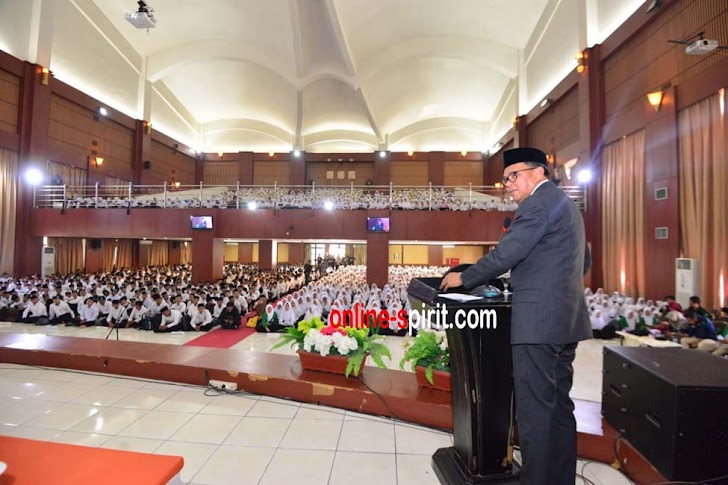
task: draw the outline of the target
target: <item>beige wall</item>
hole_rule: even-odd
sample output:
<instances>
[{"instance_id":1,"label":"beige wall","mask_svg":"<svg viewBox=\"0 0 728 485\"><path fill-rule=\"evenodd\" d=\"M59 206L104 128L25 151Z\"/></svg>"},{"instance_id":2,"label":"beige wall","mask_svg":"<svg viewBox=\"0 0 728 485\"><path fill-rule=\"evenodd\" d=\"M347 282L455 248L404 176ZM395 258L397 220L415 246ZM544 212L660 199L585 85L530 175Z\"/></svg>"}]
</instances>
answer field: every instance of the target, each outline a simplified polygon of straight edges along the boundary
<instances>
[{"instance_id":1,"label":"beige wall","mask_svg":"<svg viewBox=\"0 0 728 485\"><path fill-rule=\"evenodd\" d=\"M443 259L442 264L446 264L445 261L452 258L458 258L460 264L471 264L476 262L485 254L486 248L482 246L459 245L452 248L443 248Z\"/></svg>"},{"instance_id":2,"label":"beige wall","mask_svg":"<svg viewBox=\"0 0 728 485\"><path fill-rule=\"evenodd\" d=\"M389 264L396 265L428 265L428 245L412 245L390 244L389 249Z\"/></svg>"},{"instance_id":3,"label":"beige wall","mask_svg":"<svg viewBox=\"0 0 728 485\"><path fill-rule=\"evenodd\" d=\"M224 243L224 262L238 262L238 243Z\"/></svg>"},{"instance_id":4,"label":"beige wall","mask_svg":"<svg viewBox=\"0 0 728 485\"><path fill-rule=\"evenodd\" d=\"M427 245L404 245L403 248L404 255L403 258L403 264L410 265L429 265L428 256L428 249Z\"/></svg>"},{"instance_id":5,"label":"beige wall","mask_svg":"<svg viewBox=\"0 0 728 485\"><path fill-rule=\"evenodd\" d=\"M289 243L278 243L277 248L277 262L281 263L285 263L289 262Z\"/></svg>"}]
</instances>

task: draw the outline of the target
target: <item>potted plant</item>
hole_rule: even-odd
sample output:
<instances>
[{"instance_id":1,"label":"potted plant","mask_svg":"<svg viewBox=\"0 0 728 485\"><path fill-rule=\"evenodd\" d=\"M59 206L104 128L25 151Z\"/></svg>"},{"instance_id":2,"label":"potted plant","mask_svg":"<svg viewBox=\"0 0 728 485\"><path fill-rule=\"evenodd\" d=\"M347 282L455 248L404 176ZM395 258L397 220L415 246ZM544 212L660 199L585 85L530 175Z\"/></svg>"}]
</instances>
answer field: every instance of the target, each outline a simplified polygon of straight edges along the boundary
<instances>
[{"instance_id":1,"label":"potted plant","mask_svg":"<svg viewBox=\"0 0 728 485\"><path fill-rule=\"evenodd\" d=\"M386 368L383 357L392 358L389 349L382 341L383 337L372 334L368 328L341 327L327 326L319 317L299 322L296 326L288 328L281 336L279 342L270 349L274 350L288 344L296 349L304 369L315 370L343 374L347 377L352 373L359 376L367 356L371 356L378 367Z\"/></svg>"},{"instance_id":2,"label":"potted plant","mask_svg":"<svg viewBox=\"0 0 728 485\"><path fill-rule=\"evenodd\" d=\"M404 369L406 363L410 363L410 368L415 371L420 387L431 387L447 391L451 391L451 377L449 363L449 352L447 338L444 331L420 330L415 338L405 343L405 353L400 363L400 369Z\"/></svg>"}]
</instances>

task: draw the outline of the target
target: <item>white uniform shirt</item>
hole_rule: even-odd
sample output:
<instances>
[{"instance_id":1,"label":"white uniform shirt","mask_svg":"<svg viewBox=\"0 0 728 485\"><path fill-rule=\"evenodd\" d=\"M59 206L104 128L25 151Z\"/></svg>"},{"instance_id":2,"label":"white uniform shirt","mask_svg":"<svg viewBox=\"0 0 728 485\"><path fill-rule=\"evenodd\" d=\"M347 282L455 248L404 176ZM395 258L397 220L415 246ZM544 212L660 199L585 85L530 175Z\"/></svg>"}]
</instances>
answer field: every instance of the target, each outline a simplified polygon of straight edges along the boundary
<instances>
[{"instance_id":1,"label":"white uniform shirt","mask_svg":"<svg viewBox=\"0 0 728 485\"><path fill-rule=\"evenodd\" d=\"M48 316L47 309L45 305L42 301L38 300L34 305L31 300L29 301L23 313L23 318L27 318L29 316L35 317Z\"/></svg>"},{"instance_id":2,"label":"white uniform shirt","mask_svg":"<svg viewBox=\"0 0 728 485\"><path fill-rule=\"evenodd\" d=\"M170 310L170 314L171 315L167 316L163 314L161 316L161 324L168 328L176 327L180 324L182 315L179 311L175 310Z\"/></svg>"},{"instance_id":3,"label":"white uniform shirt","mask_svg":"<svg viewBox=\"0 0 728 485\"><path fill-rule=\"evenodd\" d=\"M60 301L57 305L54 303L50 305L49 318L52 320L57 317L59 317L66 314L70 314L72 318L76 318L74 313L69 306L65 301Z\"/></svg>"}]
</instances>

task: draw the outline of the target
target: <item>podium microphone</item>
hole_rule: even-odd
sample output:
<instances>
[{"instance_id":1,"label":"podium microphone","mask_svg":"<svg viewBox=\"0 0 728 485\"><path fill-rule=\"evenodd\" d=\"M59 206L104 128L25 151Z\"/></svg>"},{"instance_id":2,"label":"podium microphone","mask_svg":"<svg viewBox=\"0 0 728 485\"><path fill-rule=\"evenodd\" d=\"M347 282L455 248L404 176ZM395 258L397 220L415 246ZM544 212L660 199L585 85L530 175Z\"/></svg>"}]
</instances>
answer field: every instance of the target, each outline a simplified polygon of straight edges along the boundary
<instances>
[{"instance_id":1,"label":"podium microphone","mask_svg":"<svg viewBox=\"0 0 728 485\"><path fill-rule=\"evenodd\" d=\"M502 229L504 233L507 232L512 222L512 219L509 217L505 217L503 223L503 227Z\"/></svg>"},{"instance_id":2,"label":"podium microphone","mask_svg":"<svg viewBox=\"0 0 728 485\"><path fill-rule=\"evenodd\" d=\"M502 229L502 233L499 239L499 243L500 242L507 232L513 220L509 217L505 217L503 223Z\"/></svg>"}]
</instances>

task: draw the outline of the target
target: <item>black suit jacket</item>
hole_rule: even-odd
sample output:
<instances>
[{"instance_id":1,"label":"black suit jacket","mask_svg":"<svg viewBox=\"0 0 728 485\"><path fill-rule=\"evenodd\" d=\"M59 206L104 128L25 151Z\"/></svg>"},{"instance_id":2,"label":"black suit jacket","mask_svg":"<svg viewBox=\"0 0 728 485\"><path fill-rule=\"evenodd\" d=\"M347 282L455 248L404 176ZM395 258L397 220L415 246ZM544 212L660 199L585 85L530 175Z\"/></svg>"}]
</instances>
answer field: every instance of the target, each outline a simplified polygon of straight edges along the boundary
<instances>
[{"instance_id":1,"label":"black suit jacket","mask_svg":"<svg viewBox=\"0 0 728 485\"><path fill-rule=\"evenodd\" d=\"M583 279L591 264L589 252L586 242L582 214L574 203L564 192L548 180L522 202L516 212L515 220L496 248L461 274L465 288L473 288L510 270L513 290L511 344L567 344L590 338L592 334L588 312L585 301Z\"/></svg>"}]
</instances>

